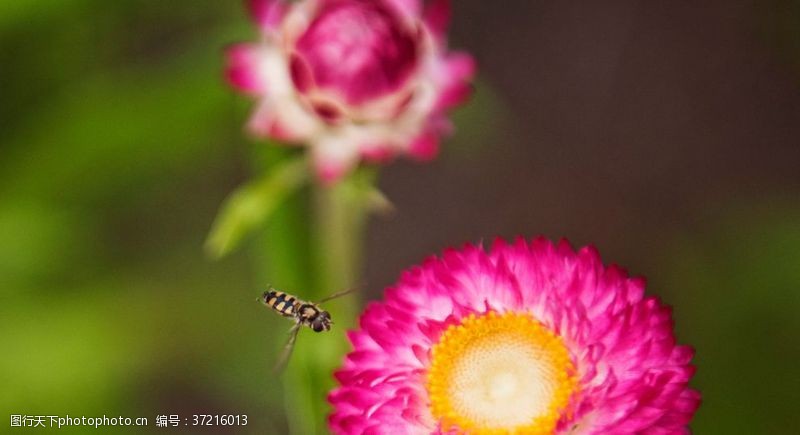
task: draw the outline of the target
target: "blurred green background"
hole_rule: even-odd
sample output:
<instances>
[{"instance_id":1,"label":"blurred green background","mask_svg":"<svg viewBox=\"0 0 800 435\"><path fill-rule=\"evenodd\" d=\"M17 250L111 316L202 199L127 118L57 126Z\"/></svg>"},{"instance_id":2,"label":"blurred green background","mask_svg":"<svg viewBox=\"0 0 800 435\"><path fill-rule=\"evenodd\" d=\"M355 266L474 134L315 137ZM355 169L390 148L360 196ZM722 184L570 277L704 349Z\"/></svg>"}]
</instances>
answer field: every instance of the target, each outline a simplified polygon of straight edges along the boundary
<instances>
[{"instance_id":1,"label":"blurred green background","mask_svg":"<svg viewBox=\"0 0 800 435\"><path fill-rule=\"evenodd\" d=\"M608 261L623 264L634 274L647 276L651 293L674 305L679 340L697 347L695 386L705 398L692 427L696 433L789 433L794 427L800 379L794 366L800 358L800 110L800 1L782 0L659 6L626 1L577 6L562 2L510 0L501 6L475 0L456 2L452 42L475 53L481 66L481 81L472 104L456 113L457 133L439 160L427 166L400 162L383 170L381 185L398 208L395 216L372 219L366 243L365 276L373 299L408 266L449 245L518 234L568 237L577 245L595 243ZM281 256L256 238L220 262L205 257L202 243L225 196L255 173L266 147L248 141L240 129L250 106L221 81L222 51L227 44L256 35L240 2L70 1L0 1L0 408L3 414L149 417L151 432L157 414L248 414L246 428L211 428L209 433L285 433L294 414L282 404L282 384L268 372L288 324L253 301L270 279L264 258ZM141 433L141 428L113 428L109 433Z\"/></svg>"}]
</instances>

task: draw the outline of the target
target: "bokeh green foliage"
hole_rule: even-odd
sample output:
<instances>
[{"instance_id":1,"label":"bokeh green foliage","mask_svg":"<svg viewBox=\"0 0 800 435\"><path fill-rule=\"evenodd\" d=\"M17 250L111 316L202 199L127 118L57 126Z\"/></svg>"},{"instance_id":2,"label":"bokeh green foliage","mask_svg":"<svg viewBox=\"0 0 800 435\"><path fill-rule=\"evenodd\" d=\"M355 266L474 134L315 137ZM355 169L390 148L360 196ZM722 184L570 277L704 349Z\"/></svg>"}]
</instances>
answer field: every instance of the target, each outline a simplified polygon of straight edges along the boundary
<instances>
[{"instance_id":1,"label":"bokeh green foliage","mask_svg":"<svg viewBox=\"0 0 800 435\"><path fill-rule=\"evenodd\" d=\"M703 394L703 404L692 425L697 433L748 433L779 434L796 425L796 400L800 385L797 369L800 353L797 338L800 334L800 244L800 204L795 200L776 200L733 205L720 216L708 220L690 237L678 238L664 270L671 271L668 286L675 289L672 300L678 335L696 348L695 364L698 368L694 384Z\"/></svg>"},{"instance_id":2,"label":"bokeh green foliage","mask_svg":"<svg viewBox=\"0 0 800 435\"><path fill-rule=\"evenodd\" d=\"M216 264L204 257L202 244L218 205L248 170L246 155L250 149L240 131L247 107L221 83L222 49L227 43L254 36L242 6L201 0L176 7L168 2L78 0L67 2L3 2L0 6L0 120L0 343L4 350L0 363L0 407L4 414L148 417L152 428L157 414L250 414L249 426L241 433L284 433L286 429L281 382L268 377L275 335L283 336L286 323L266 316L255 301L259 287L253 258L242 253ZM114 433L140 433L143 429L121 428ZM86 428L75 428L64 433L85 433Z\"/></svg>"}]
</instances>

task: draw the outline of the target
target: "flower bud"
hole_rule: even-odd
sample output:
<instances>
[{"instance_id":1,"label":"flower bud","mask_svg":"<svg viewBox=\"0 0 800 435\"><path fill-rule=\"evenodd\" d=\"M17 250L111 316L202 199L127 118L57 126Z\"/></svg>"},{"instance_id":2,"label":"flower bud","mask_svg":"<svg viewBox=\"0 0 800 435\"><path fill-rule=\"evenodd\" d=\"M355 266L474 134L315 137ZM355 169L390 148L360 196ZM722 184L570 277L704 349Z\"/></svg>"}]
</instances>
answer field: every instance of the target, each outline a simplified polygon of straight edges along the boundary
<instances>
[{"instance_id":1,"label":"flower bud","mask_svg":"<svg viewBox=\"0 0 800 435\"><path fill-rule=\"evenodd\" d=\"M470 92L469 81L474 73L474 62L469 55L447 53L444 34L449 18L449 0L435 0L424 5L421 0L301 0L292 2L277 0L251 0L250 8L261 33L260 42L237 44L228 50L227 79L236 89L257 99L257 105L246 127L256 136L309 146L317 174L325 181L335 181L364 159L375 162L385 161L399 154L406 154L421 160L429 160L436 156L440 137L451 130L445 111L464 101Z\"/></svg>"}]
</instances>

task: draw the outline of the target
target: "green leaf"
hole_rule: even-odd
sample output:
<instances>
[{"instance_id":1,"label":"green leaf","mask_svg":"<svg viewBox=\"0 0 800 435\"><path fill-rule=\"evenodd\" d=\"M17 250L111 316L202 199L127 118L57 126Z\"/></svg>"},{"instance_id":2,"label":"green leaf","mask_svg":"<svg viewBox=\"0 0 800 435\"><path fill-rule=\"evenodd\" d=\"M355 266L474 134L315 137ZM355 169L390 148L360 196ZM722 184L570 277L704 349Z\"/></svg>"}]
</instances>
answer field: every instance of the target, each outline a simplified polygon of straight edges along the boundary
<instances>
[{"instance_id":1,"label":"green leaf","mask_svg":"<svg viewBox=\"0 0 800 435\"><path fill-rule=\"evenodd\" d=\"M286 198L308 180L308 167L304 157L298 157L284 161L256 180L246 184L235 191L226 201L216 219L206 242L206 250L213 258L220 258L235 249L244 237L264 223Z\"/></svg>"},{"instance_id":2,"label":"green leaf","mask_svg":"<svg viewBox=\"0 0 800 435\"><path fill-rule=\"evenodd\" d=\"M370 186L364 193L364 200L369 211L386 216L394 214L396 210L395 206L387 196L376 186Z\"/></svg>"}]
</instances>

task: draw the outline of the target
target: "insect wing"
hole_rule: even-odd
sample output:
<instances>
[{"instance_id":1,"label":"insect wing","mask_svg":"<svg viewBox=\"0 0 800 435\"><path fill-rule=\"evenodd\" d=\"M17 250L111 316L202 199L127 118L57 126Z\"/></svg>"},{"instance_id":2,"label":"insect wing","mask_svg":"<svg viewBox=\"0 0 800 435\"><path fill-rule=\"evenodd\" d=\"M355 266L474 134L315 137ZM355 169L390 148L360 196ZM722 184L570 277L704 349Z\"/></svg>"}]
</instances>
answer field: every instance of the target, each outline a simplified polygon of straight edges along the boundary
<instances>
[{"instance_id":1,"label":"insect wing","mask_svg":"<svg viewBox=\"0 0 800 435\"><path fill-rule=\"evenodd\" d=\"M273 368L273 374L277 374L281 373L286 366L291 355L296 341L297 336L302 325L302 324L298 322L290 329L288 338L286 343L280 355Z\"/></svg>"},{"instance_id":2,"label":"insect wing","mask_svg":"<svg viewBox=\"0 0 800 435\"><path fill-rule=\"evenodd\" d=\"M316 301L317 305L327 301L346 295L355 291L356 291L356 288L353 288L338 292Z\"/></svg>"}]
</instances>

